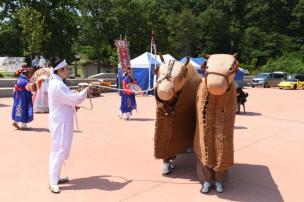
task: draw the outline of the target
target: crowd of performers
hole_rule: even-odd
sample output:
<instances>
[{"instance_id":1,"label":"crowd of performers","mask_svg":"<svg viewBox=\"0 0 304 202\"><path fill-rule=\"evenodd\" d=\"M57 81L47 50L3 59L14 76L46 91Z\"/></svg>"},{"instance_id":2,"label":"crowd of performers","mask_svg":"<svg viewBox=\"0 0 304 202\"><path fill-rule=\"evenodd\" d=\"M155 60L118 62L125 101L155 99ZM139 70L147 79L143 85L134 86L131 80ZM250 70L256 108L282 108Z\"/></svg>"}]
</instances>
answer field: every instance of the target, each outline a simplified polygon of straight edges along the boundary
<instances>
[{"instance_id":1,"label":"crowd of performers","mask_svg":"<svg viewBox=\"0 0 304 202\"><path fill-rule=\"evenodd\" d=\"M161 85L157 86L155 99L157 104L154 154L156 159L163 159L163 174L168 175L174 167L173 162L177 155L185 151L190 148L194 148L197 159L198 170L203 176L201 192L206 193L210 192L211 183L215 182L215 190L220 193L223 192L222 183L226 176L228 168L233 164L233 142L233 129L235 110L235 105L233 110L229 110L236 100L236 96L235 87L231 84L225 94L220 98L207 93L206 82L199 77L195 69L182 64L178 62L174 62L182 68L179 73L178 81L184 84L178 87L170 90L171 95L173 99L168 102L161 100L161 96L166 96L161 90ZM86 99L90 91L90 86L77 93L71 91L64 81L68 76L68 64L64 59L56 58L52 63L52 70L53 74L48 78L42 78L35 81L30 81L33 74L33 69L24 64L18 71L19 76L16 83L13 97L14 101L12 112L13 126L22 130L29 130L27 124L33 120L33 114L35 106L33 103L37 103L37 111L49 112L49 128L51 135L51 150L49 160L49 187L52 193L60 193L60 189L59 184L70 181L68 177L61 177L60 172L64 161L69 157L73 136L75 115L78 108L77 106ZM137 108L135 96L131 86L136 84L131 68L127 67L123 73L120 113L120 118L127 120L131 119L132 111ZM176 68L168 72L160 73L169 76L160 80L159 84L162 82L168 82L173 85L163 85L173 87L174 81L166 81L173 78L171 74L177 74ZM227 126L218 126L214 118L210 118L212 114L220 114L224 118L219 121L227 123ZM222 142L221 136L224 129L225 136L232 138L223 141L228 141L228 143ZM195 96L197 90L202 92L200 96ZM213 103L220 103L221 107L217 108ZM188 122L191 123L187 126L182 122ZM219 146L213 146L215 140ZM175 107L180 109L175 112ZM199 116L195 113L200 111ZM220 100L226 101L222 104ZM188 136L193 136L189 140Z\"/></svg>"},{"instance_id":2,"label":"crowd of performers","mask_svg":"<svg viewBox=\"0 0 304 202\"><path fill-rule=\"evenodd\" d=\"M68 65L66 61L56 57L52 63L52 73L50 77L43 76L33 79L33 75L41 68L48 68L36 66L33 68L25 64L21 68L16 71L18 78L14 88L12 114L13 125L16 129L23 130L30 130L27 124L33 121L34 112L49 112L49 129L52 137L51 144L51 151L49 161L49 188L54 193L59 193L60 191L58 184L67 182L69 181L68 177L60 177L60 171L64 162L68 157L70 152L73 137L75 112L76 112L78 108L77 106L86 99L90 91L90 87L85 88L81 92L77 93L71 91L64 81L68 76ZM122 119L131 120L132 110L136 109L135 93L130 88L130 84L135 84L136 82L132 75L132 71L130 67L127 67L122 78L122 84L123 90L121 96L120 116Z\"/></svg>"}]
</instances>

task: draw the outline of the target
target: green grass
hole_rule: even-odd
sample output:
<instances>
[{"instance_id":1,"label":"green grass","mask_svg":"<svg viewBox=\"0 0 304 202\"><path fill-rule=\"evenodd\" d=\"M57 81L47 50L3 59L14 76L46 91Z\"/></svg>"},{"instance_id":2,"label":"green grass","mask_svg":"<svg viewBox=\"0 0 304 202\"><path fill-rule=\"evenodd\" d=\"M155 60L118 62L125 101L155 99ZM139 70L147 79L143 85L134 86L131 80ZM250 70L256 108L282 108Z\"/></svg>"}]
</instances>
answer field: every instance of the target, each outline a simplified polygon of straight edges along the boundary
<instances>
[{"instance_id":1,"label":"green grass","mask_svg":"<svg viewBox=\"0 0 304 202\"><path fill-rule=\"evenodd\" d=\"M0 70L0 76L1 78L5 78L10 77L8 78L13 77L14 77L15 73L16 72L9 72L5 70Z\"/></svg>"}]
</instances>

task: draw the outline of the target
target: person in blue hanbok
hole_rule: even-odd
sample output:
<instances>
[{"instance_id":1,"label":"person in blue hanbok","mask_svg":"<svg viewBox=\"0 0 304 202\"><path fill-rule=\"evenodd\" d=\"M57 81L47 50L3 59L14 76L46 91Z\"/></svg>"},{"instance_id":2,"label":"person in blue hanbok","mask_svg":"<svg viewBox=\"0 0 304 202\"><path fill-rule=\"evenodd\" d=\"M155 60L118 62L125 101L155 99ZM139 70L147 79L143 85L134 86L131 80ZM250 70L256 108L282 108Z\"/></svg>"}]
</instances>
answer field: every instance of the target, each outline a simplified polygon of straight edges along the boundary
<instances>
[{"instance_id":1,"label":"person in blue hanbok","mask_svg":"<svg viewBox=\"0 0 304 202\"><path fill-rule=\"evenodd\" d=\"M13 126L17 129L25 130L28 129L27 123L29 123L34 120L33 119L33 113L32 92L30 91L33 91L35 87L35 83L31 83L29 80L31 76L32 73L31 68L26 65L23 65L21 69L17 70L16 74L20 74L15 85L13 96L14 101L13 103L12 114ZM19 121L21 124L21 126L19 126Z\"/></svg>"},{"instance_id":2,"label":"person in blue hanbok","mask_svg":"<svg viewBox=\"0 0 304 202\"><path fill-rule=\"evenodd\" d=\"M126 120L130 120L131 119L132 111L133 110L137 108L135 97L135 93L131 91L130 87L128 86L131 84L136 84L136 80L134 79L132 75L132 71L130 67L127 67L126 70L125 74L122 80L122 86L123 90L121 98L120 117L121 118Z\"/></svg>"}]
</instances>

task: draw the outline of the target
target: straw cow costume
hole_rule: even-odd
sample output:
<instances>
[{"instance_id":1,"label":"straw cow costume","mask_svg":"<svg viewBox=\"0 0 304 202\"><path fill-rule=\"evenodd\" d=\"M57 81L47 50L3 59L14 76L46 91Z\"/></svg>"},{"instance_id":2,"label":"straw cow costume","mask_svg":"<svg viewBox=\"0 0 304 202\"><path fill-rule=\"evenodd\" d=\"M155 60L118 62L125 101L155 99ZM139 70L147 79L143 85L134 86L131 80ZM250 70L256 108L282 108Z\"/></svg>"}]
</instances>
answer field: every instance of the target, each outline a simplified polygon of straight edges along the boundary
<instances>
[{"instance_id":1,"label":"straw cow costume","mask_svg":"<svg viewBox=\"0 0 304 202\"><path fill-rule=\"evenodd\" d=\"M64 162L68 157L70 152L72 142L74 126L73 123L75 111L75 106L76 106L85 100L87 96L88 88L86 88L79 93L72 93L63 81L68 75L67 64L65 60L57 60L54 65L54 73L51 77L48 90L49 94L49 127L51 134L52 138L51 143L51 152L49 162L49 166L50 190L54 193L59 193L60 191L58 184L60 183L67 182L69 178L60 178L60 171L62 166Z\"/></svg>"},{"instance_id":2,"label":"straw cow costume","mask_svg":"<svg viewBox=\"0 0 304 202\"><path fill-rule=\"evenodd\" d=\"M173 160L177 154L184 153L189 148L193 148L193 137L195 129L195 101L197 88L201 82L201 78L193 66L189 62L189 57L185 64L178 61L171 60L167 63L163 63L156 72L158 77L155 89L155 95L157 107L156 116L154 146L154 156L158 159L163 159L163 174L169 174L174 166L172 165Z\"/></svg>"},{"instance_id":3,"label":"straw cow costume","mask_svg":"<svg viewBox=\"0 0 304 202\"><path fill-rule=\"evenodd\" d=\"M203 184L201 191L203 193L208 193L211 187L211 183L215 182L215 189L218 193L223 191L222 183L227 175L227 171L234 163L233 137L236 106L236 91L233 80L236 71L238 67L238 63L235 57L237 55L216 54L210 56L208 60L202 66L205 71L205 77L202 81L197 92L197 113L196 128L194 140L194 149L197 159L197 171L199 178Z\"/></svg>"}]
</instances>

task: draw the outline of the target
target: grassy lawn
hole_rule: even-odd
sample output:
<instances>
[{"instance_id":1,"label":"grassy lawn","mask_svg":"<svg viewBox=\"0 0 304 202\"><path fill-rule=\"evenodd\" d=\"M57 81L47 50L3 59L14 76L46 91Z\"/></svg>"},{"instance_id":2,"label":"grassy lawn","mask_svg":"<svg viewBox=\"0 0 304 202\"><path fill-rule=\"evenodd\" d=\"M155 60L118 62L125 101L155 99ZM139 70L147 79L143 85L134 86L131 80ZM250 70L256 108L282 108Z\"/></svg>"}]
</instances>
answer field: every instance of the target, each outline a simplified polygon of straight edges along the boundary
<instances>
[{"instance_id":1,"label":"grassy lawn","mask_svg":"<svg viewBox=\"0 0 304 202\"><path fill-rule=\"evenodd\" d=\"M8 78L14 77L15 73L16 72L9 72L5 70L0 70L0 78L5 78L10 77Z\"/></svg>"}]
</instances>

